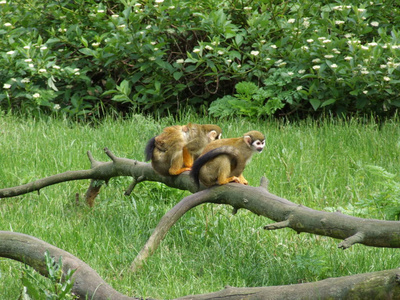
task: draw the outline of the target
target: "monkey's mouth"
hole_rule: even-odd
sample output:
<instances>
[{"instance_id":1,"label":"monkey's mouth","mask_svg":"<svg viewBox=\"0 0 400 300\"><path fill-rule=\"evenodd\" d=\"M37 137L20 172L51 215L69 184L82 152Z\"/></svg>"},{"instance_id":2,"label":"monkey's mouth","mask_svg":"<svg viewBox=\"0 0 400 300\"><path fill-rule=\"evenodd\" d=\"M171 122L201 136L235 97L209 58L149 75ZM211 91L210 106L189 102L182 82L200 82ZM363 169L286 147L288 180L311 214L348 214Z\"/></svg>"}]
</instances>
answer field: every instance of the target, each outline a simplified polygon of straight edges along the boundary
<instances>
[{"instance_id":1,"label":"monkey's mouth","mask_svg":"<svg viewBox=\"0 0 400 300\"><path fill-rule=\"evenodd\" d=\"M258 148L256 149L260 154L263 150L263 148Z\"/></svg>"}]
</instances>

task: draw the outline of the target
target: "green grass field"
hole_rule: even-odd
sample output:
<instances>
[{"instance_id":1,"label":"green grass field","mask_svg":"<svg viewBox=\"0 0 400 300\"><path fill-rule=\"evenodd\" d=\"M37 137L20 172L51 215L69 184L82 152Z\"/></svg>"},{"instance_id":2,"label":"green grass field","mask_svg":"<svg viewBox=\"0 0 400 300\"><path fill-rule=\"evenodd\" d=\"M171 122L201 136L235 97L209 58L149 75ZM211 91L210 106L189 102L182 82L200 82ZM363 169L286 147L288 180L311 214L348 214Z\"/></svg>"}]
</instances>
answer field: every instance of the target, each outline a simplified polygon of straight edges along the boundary
<instances>
[{"instance_id":1,"label":"green grass field","mask_svg":"<svg viewBox=\"0 0 400 300\"><path fill-rule=\"evenodd\" d=\"M89 184L88 180L64 183L45 188L38 193L33 193L13 198L0 199L0 230L15 231L35 236L73 254L93 267L114 288L127 295L160 298L170 298L219 290L226 286L261 286L290 284L399 267L399 249L382 249L356 245L344 251L337 248L338 240L307 234L297 234L289 229L267 232L262 227L272 221L241 210L233 217L230 207L209 204L198 207L186 214L172 229L145 267L136 274L129 273L129 266L162 216L188 193L170 188L158 183L145 182L138 185L131 196L123 196L124 190L130 183L130 178L113 178L107 187L103 187L94 208L88 208L83 202L76 204L76 192L83 196ZM369 166L378 166L396 175L392 180L398 183L400 179L400 130L398 121L387 121L380 126L372 121L364 123L355 119L349 122L328 120L287 123L275 121L260 121L254 124L244 120L220 122L224 137L237 137L249 130L258 130L266 133L266 147L263 153L255 155L243 174L255 187L263 175L271 181L269 188L272 193L317 210L342 208L343 213L364 217L384 219L388 215L373 207L360 209L358 202L379 198L385 187L382 176L370 171ZM145 143L165 126L173 124L173 119L156 120L135 115L125 120L109 118L95 124L78 124L63 120L26 120L0 114L0 188L11 187L65 171L90 168L86 153L89 149L97 160L109 161L102 149L107 146L116 156L142 160ZM18 263L0 257L0 299L17 299L22 289L21 277L25 267ZM190 116L182 118L181 123L193 122L206 123L214 121ZM390 197L400 197L394 193Z\"/></svg>"}]
</instances>

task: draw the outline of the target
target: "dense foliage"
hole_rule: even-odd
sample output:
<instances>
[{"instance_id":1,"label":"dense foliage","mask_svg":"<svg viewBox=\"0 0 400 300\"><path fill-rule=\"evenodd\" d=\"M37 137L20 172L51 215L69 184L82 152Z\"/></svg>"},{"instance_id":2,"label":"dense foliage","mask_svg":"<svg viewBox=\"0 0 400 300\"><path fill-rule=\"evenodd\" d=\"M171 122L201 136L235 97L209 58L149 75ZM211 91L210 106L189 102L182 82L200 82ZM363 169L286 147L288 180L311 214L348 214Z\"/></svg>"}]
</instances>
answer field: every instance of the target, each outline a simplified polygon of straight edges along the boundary
<instances>
[{"instance_id":1,"label":"dense foliage","mask_svg":"<svg viewBox=\"0 0 400 300\"><path fill-rule=\"evenodd\" d=\"M160 113L176 111L188 105L197 109L210 107L210 113L216 116L231 115L262 116L274 114L310 113L328 110L334 113L393 113L400 105L398 91L400 87L400 5L393 1L331 1L321 0L283 1L265 0L261 1L171 0L138 1L134 0L104 1L0 0L0 78L1 82L0 105L2 109L12 109L27 113L52 112L75 116L98 115L110 109L143 111Z\"/></svg>"}]
</instances>

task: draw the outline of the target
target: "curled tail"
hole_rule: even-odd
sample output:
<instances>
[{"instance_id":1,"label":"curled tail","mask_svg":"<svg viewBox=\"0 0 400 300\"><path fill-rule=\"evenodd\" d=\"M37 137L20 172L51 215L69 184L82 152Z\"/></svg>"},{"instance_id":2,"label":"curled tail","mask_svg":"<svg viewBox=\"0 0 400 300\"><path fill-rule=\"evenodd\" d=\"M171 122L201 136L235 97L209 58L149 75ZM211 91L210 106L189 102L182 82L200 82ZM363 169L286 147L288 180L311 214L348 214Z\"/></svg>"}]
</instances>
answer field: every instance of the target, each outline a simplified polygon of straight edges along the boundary
<instances>
[{"instance_id":1,"label":"curled tail","mask_svg":"<svg viewBox=\"0 0 400 300\"><path fill-rule=\"evenodd\" d=\"M233 164L236 165L237 163L239 152L236 148L229 146L223 146L211 150L207 152L194 161L193 165L190 172L190 178L191 176L198 187L200 182L199 177L200 169L209 161L217 157L218 156L223 154L231 156L233 160Z\"/></svg>"},{"instance_id":2,"label":"curled tail","mask_svg":"<svg viewBox=\"0 0 400 300\"><path fill-rule=\"evenodd\" d=\"M152 137L148 142L145 148L145 161L148 161L152 159L153 152L155 147L155 138L157 137Z\"/></svg>"}]
</instances>

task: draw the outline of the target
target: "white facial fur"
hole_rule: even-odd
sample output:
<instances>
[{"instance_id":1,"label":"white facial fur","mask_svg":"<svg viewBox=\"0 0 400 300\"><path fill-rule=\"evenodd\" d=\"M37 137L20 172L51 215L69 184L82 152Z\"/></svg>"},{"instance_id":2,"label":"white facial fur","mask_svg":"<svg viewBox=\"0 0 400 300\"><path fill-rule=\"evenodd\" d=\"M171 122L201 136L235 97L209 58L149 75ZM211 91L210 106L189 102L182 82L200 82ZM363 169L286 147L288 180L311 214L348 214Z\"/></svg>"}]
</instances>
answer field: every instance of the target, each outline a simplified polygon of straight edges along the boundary
<instances>
[{"instance_id":1,"label":"white facial fur","mask_svg":"<svg viewBox=\"0 0 400 300\"><path fill-rule=\"evenodd\" d=\"M258 152L260 153L262 152L264 147L265 147L265 140L259 141L261 140L257 140L252 143L252 145L253 149Z\"/></svg>"}]
</instances>

